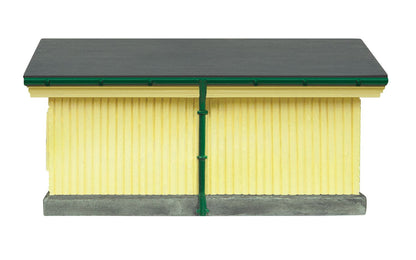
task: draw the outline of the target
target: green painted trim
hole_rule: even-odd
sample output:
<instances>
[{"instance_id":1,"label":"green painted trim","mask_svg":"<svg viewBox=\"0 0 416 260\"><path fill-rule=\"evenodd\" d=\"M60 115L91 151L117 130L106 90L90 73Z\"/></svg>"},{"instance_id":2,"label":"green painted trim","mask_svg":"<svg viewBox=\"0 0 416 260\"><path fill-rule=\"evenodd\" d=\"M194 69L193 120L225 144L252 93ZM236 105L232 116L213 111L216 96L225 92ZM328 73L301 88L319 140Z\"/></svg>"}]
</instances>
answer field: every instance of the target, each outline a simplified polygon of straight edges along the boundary
<instances>
[{"instance_id":1,"label":"green painted trim","mask_svg":"<svg viewBox=\"0 0 416 260\"><path fill-rule=\"evenodd\" d=\"M347 78L343 77L337 78L311 77L299 78L295 77L291 78L255 77L208 77L204 78L190 77L149 77L145 78L129 77L83 77L75 78L66 77L44 78L29 77L24 79L24 84L27 86L60 86L64 85L76 86L87 85L91 86L137 85L172 84L199 84L200 80L204 80L209 84L240 84L257 86L258 85L289 85L300 86L329 85L352 86L386 86L388 82L388 77L372 78Z\"/></svg>"},{"instance_id":2,"label":"green painted trim","mask_svg":"<svg viewBox=\"0 0 416 260\"><path fill-rule=\"evenodd\" d=\"M205 152L206 118L205 118L208 113L206 109L207 80L201 80L199 83L200 96L199 97L199 108L198 112L199 118L199 153L197 157L199 164L199 197L199 207L196 213L202 216L206 216L209 211L207 208L206 198L205 191L205 161L207 158Z\"/></svg>"}]
</instances>

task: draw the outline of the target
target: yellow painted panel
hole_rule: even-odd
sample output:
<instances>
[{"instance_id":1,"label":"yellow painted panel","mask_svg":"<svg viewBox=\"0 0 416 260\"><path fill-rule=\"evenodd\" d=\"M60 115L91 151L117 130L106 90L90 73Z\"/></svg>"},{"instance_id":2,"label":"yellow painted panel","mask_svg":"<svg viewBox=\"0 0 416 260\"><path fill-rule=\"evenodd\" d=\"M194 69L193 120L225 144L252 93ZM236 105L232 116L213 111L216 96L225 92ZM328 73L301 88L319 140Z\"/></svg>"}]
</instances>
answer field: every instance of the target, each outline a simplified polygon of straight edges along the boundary
<instances>
[{"instance_id":1,"label":"yellow painted panel","mask_svg":"<svg viewBox=\"0 0 416 260\"><path fill-rule=\"evenodd\" d=\"M266 86L222 86L215 85L207 87L207 98L221 98L225 97L240 98L248 97L252 98L269 97L288 97L286 98L316 97L379 97L384 90L384 86L272 86L274 85Z\"/></svg>"},{"instance_id":2,"label":"yellow painted panel","mask_svg":"<svg viewBox=\"0 0 416 260\"><path fill-rule=\"evenodd\" d=\"M359 194L360 98L221 98L219 99L208 99L207 106L209 113L207 117L207 156L207 194L214 194Z\"/></svg>"},{"instance_id":3,"label":"yellow painted panel","mask_svg":"<svg viewBox=\"0 0 416 260\"><path fill-rule=\"evenodd\" d=\"M360 179L360 174L359 176L360 170L360 127L361 119L360 121L361 109L361 103L360 99L353 99L352 104L352 125L351 127L354 134L351 135L352 151L352 166L351 164L353 174L352 175L352 186L353 194L358 194L360 189L359 185Z\"/></svg>"},{"instance_id":4,"label":"yellow painted panel","mask_svg":"<svg viewBox=\"0 0 416 260\"><path fill-rule=\"evenodd\" d=\"M198 98L199 90L197 86L100 86L57 86L59 87L51 86L46 87L42 86L32 86L28 87L31 97L48 97L79 98L106 97L111 98L130 97L153 98L151 97L190 98Z\"/></svg>"},{"instance_id":5,"label":"yellow painted panel","mask_svg":"<svg viewBox=\"0 0 416 260\"><path fill-rule=\"evenodd\" d=\"M196 161L197 147L197 130L198 126L197 115L198 104L196 99L142 98L50 98L47 125L47 166L50 176L50 185L49 190L52 195L61 194L197 194L197 165Z\"/></svg>"},{"instance_id":6,"label":"yellow painted panel","mask_svg":"<svg viewBox=\"0 0 416 260\"><path fill-rule=\"evenodd\" d=\"M270 97L268 98L277 97L379 97L384 90L384 86L271 86L226 86L210 85L207 89L207 98L219 98ZM31 97L55 97L78 98L106 97L110 98L129 97L133 97L150 98L154 97L187 98L198 98L198 86L100 86L31 86L28 87Z\"/></svg>"},{"instance_id":7,"label":"yellow painted panel","mask_svg":"<svg viewBox=\"0 0 416 260\"><path fill-rule=\"evenodd\" d=\"M208 99L207 134L207 173L206 180L207 194L359 194L359 186L360 98L214 98ZM47 125L47 167L50 174L50 194L197 194L197 162L198 136L197 99L181 98L50 98Z\"/></svg>"}]
</instances>

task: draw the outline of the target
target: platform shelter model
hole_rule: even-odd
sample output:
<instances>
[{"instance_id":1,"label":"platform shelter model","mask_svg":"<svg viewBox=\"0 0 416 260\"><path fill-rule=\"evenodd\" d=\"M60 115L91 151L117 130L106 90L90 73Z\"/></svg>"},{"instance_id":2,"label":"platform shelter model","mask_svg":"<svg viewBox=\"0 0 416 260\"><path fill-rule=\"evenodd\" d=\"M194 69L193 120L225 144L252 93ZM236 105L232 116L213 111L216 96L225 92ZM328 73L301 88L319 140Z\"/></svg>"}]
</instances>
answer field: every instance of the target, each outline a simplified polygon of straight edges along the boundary
<instances>
[{"instance_id":1,"label":"platform shelter model","mask_svg":"<svg viewBox=\"0 0 416 260\"><path fill-rule=\"evenodd\" d=\"M32 97L48 98L46 145L49 189L43 203L45 215L339 215L365 214L366 198L360 191L360 98L379 97L388 81L386 73L361 39L41 39L24 75L24 82Z\"/></svg>"}]
</instances>

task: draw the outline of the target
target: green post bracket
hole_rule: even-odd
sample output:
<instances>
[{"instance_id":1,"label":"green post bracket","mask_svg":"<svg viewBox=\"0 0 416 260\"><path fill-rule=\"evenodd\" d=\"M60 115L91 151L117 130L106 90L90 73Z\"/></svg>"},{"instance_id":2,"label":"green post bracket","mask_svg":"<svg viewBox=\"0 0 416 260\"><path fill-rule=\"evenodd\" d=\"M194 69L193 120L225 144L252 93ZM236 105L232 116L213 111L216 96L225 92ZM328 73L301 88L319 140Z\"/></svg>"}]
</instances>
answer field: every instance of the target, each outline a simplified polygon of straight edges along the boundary
<instances>
[{"instance_id":1,"label":"green post bracket","mask_svg":"<svg viewBox=\"0 0 416 260\"><path fill-rule=\"evenodd\" d=\"M199 99L199 108L198 112L199 118L199 153L197 157L199 162L199 207L196 212L201 216L206 216L209 211L207 207L205 191L205 160L208 158L205 154L205 149L206 115L209 113L206 109L207 80L199 80L199 90L200 94Z\"/></svg>"}]
</instances>

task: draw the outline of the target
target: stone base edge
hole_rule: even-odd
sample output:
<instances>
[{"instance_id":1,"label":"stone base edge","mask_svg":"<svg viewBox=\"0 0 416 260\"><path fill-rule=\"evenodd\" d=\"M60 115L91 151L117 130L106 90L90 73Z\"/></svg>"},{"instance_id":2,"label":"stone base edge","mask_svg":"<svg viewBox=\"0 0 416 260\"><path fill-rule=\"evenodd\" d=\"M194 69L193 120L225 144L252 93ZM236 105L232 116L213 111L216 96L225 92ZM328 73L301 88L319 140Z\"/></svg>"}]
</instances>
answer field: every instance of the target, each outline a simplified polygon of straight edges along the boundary
<instances>
[{"instance_id":1,"label":"stone base edge","mask_svg":"<svg viewBox=\"0 0 416 260\"><path fill-rule=\"evenodd\" d=\"M210 216L288 216L311 215L363 215L366 211L366 197L362 194L357 195L207 195L207 203ZM45 216L194 216L198 207L198 195L49 195L49 192L45 197L43 203Z\"/></svg>"}]
</instances>

